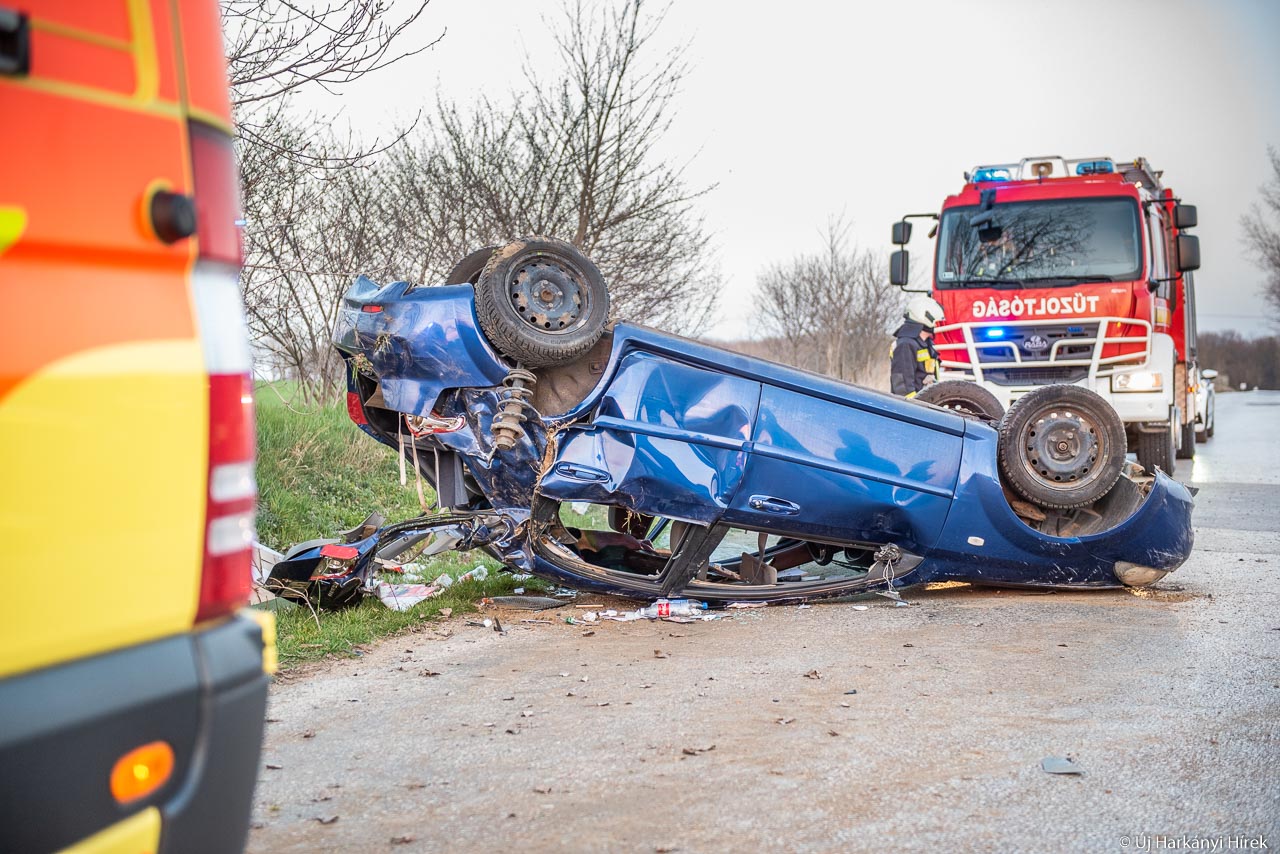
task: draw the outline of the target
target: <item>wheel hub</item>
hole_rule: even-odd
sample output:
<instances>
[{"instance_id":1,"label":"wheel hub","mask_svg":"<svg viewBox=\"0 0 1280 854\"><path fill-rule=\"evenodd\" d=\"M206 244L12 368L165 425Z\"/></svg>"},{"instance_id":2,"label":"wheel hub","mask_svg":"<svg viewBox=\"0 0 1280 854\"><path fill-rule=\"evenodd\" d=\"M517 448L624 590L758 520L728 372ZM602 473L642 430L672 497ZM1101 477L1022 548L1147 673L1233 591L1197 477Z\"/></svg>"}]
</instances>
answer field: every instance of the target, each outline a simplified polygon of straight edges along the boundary
<instances>
[{"instance_id":1,"label":"wheel hub","mask_svg":"<svg viewBox=\"0 0 1280 854\"><path fill-rule=\"evenodd\" d=\"M555 333L568 331L574 328L586 314L587 291L581 284L573 270L553 261L539 260L527 264L516 271L510 280L509 293L513 308L525 322L544 331Z\"/></svg>"},{"instance_id":2,"label":"wheel hub","mask_svg":"<svg viewBox=\"0 0 1280 854\"><path fill-rule=\"evenodd\" d=\"M1096 471L1100 448L1096 427L1082 413L1066 409L1049 410L1029 425L1025 439L1026 463L1029 470L1047 484L1073 488L1090 479Z\"/></svg>"}]
</instances>

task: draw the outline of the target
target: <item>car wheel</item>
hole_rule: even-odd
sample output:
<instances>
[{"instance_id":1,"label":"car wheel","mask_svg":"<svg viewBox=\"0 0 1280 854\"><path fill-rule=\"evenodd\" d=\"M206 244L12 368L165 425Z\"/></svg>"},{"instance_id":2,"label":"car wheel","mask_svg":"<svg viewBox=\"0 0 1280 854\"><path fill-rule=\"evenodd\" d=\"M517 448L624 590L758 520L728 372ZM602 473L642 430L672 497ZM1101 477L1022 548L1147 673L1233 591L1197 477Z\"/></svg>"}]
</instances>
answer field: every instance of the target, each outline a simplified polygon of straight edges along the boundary
<instances>
[{"instance_id":1,"label":"car wheel","mask_svg":"<svg viewBox=\"0 0 1280 854\"><path fill-rule=\"evenodd\" d=\"M1195 454L1195 448L1196 434L1194 422L1182 425L1181 430L1181 444L1176 453L1177 459L1192 459Z\"/></svg>"},{"instance_id":2,"label":"car wheel","mask_svg":"<svg viewBox=\"0 0 1280 854\"><path fill-rule=\"evenodd\" d=\"M450 271L445 280L445 284L449 285L462 284L475 284L488 261L499 246L491 245L472 252L459 261Z\"/></svg>"},{"instance_id":3,"label":"car wheel","mask_svg":"<svg viewBox=\"0 0 1280 854\"><path fill-rule=\"evenodd\" d=\"M1086 506L1106 495L1120 476L1127 450L1124 426L1115 411L1096 393L1077 386L1051 385L1038 388L1013 403L1000 425L997 453L1001 472L1007 485L1024 498L1042 507L1060 509Z\"/></svg>"},{"instance_id":4,"label":"car wheel","mask_svg":"<svg viewBox=\"0 0 1280 854\"><path fill-rule=\"evenodd\" d=\"M936 383L925 388L918 393L914 399L952 410L964 418L997 422L1004 416L1004 409L996 397L984 387L970 382L951 380Z\"/></svg>"},{"instance_id":5,"label":"car wheel","mask_svg":"<svg viewBox=\"0 0 1280 854\"><path fill-rule=\"evenodd\" d=\"M1168 475L1173 475L1176 465L1175 442L1172 428L1155 432L1139 432L1136 453L1139 464L1149 473L1153 473L1157 466Z\"/></svg>"},{"instance_id":6,"label":"car wheel","mask_svg":"<svg viewBox=\"0 0 1280 854\"><path fill-rule=\"evenodd\" d=\"M485 334L500 352L528 367L546 367L566 363L586 353L602 335L609 316L609 297L602 274L588 258L566 241L533 237L512 242L492 253L475 283L475 301L478 319Z\"/></svg>"},{"instance_id":7,"label":"car wheel","mask_svg":"<svg viewBox=\"0 0 1280 854\"><path fill-rule=\"evenodd\" d=\"M1207 407L1207 427L1205 433L1207 438L1213 437L1216 422L1215 413L1215 406L1214 401L1211 397Z\"/></svg>"}]
</instances>

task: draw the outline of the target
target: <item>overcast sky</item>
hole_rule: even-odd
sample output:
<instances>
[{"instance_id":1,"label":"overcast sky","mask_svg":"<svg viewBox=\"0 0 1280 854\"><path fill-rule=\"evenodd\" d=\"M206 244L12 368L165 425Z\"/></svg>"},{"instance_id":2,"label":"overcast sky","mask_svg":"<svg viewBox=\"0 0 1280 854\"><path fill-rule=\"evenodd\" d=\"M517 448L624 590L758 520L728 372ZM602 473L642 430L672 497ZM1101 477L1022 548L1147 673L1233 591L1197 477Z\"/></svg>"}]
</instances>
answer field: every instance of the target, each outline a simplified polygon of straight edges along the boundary
<instances>
[{"instance_id":1,"label":"overcast sky","mask_svg":"<svg viewBox=\"0 0 1280 854\"><path fill-rule=\"evenodd\" d=\"M858 244L888 250L890 224L903 213L935 211L974 165L1040 155L1146 157L1185 201L1198 205L1203 266L1197 277L1201 329L1275 332L1259 292L1263 275L1245 256L1238 225L1267 176L1266 145L1280 145L1280 2L1152 0L1045 2L829 2L741 3L684 1L672 4L663 27L663 42L688 41L692 68L677 104L679 112L663 150L683 163L691 186L718 186L698 203L714 238L725 290L713 337L750 337L755 276L767 264L820 248L819 233L830 217L844 214ZM464 104L481 91L502 95L519 84L524 54L540 65L555 56L542 18L558 13L554 0L433 0L412 35L422 41L448 31L436 47L348 89L340 101L342 116L367 129L386 128L434 102L437 92ZM920 228L912 245L914 268L928 267L933 250Z\"/></svg>"}]
</instances>

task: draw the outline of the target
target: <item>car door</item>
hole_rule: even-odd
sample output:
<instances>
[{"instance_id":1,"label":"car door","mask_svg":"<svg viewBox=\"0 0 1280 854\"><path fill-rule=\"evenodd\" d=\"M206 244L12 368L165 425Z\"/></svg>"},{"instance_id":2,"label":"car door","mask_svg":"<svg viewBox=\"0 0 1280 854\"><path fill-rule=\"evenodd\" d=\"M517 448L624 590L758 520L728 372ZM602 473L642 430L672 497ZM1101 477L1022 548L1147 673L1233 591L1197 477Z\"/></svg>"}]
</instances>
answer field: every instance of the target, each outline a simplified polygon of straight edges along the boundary
<instances>
[{"instance_id":1,"label":"car door","mask_svg":"<svg viewBox=\"0 0 1280 854\"><path fill-rule=\"evenodd\" d=\"M926 407L902 406L903 402L867 390L845 387L828 396L805 390L763 384L747 465L739 488L723 518L731 525L778 534L836 542L895 543L915 553L935 543L948 513L958 475L964 426L960 417ZM828 384L815 379L814 387Z\"/></svg>"},{"instance_id":2,"label":"car door","mask_svg":"<svg viewBox=\"0 0 1280 854\"><path fill-rule=\"evenodd\" d=\"M737 496L747 463L748 445L756 418L761 383L653 352L633 349L623 355L591 418L584 425L567 428L555 436L555 460L538 486L541 495L561 501L580 501L626 507L641 513L705 525L716 523Z\"/></svg>"}]
</instances>

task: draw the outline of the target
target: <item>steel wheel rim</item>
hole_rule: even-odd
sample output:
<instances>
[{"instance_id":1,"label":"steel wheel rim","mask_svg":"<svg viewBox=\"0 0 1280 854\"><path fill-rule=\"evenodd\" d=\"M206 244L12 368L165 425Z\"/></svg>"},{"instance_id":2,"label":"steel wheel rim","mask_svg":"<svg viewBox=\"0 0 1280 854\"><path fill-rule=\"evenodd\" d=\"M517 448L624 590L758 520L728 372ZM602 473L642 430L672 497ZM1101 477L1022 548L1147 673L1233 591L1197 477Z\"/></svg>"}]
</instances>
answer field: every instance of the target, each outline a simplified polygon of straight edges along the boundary
<instances>
[{"instance_id":1,"label":"steel wheel rim","mask_svg":"<svg viewBox=\"0 0 1280 854\"><path fill-rule=\"evenodd\" d=\"M561 260L544 257L534 257L517 267L508 279L507 294L513 312L522 322L544 334L565 334L573 332L584 325L592 307L591 294L580 271Z\"/></svg>"},{"instance_id":2,"label":"steel wheel rim","mask_svg":"<svg viewBox=\"0 0 1280 854\"><path fill-rule=\"evenodd\" d=\"M1044 409L1020 431L1019 444L1023 469L1035 480L1048 488L1059 491L1072 491L1086 487L1100 478L1105 473L1099 465L1099 459L1105 459L1109 450L1107 438L1098 419L1078 407L1060 405Z\"/></svg>"}]
</instances>

